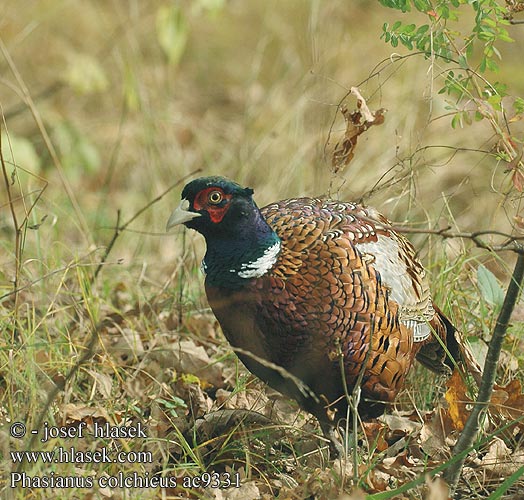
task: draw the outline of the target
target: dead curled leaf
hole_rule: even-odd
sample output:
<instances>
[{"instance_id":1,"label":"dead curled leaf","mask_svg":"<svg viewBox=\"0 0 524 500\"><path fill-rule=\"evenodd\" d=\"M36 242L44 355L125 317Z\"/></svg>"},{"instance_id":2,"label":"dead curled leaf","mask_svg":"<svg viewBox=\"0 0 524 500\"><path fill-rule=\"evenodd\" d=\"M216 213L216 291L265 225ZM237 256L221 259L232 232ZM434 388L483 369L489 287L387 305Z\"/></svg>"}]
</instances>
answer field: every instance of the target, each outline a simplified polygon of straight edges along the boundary
<instances>
[{"instance_id":1,"label":"dead curled leaf","mask_svg":"<svg viewBox=\"0 0 524 500\"><path fill-rule=\"evenodd\" d=\"M111 397L111 393L113 385L113 378L106 374L98 372L93 370L87 369L86 371L90 374L94 381L95 389L97 389L103 398L108 399Z\"/></svg>"},{"instance_id":2,"label":"dead curled leaf","mask_svg":"<svg viewBox=\"0 0 524 500\"><path fill-rule=\"evenodd\" d=\"M420 431L420 445L421 449L425 454L433 459L448 459L450 452L450 434L454 429L447 411L443 408L438 408L431 417L426 419Z\"/></svg>"},{"instance_id":3,"label":"dead curled leaf","mask_svg":"<svg viewBox=\"0 0 524 500\"><path fill-rule=\"evenodd\" d=\"M215 387L220 387L224 385L222 365L213 360L202 345L198 345L193 339L189 338L170 342L165 341L161 342L153 349L149 355L149 363L153 362L158 363L158 368L162 373L166 370L173 370L178 374L191 374L196 376L202 382L210 384Z\"/></svg>"},{"instance_id":4,"label":"dead curled leaf","mask_svg":"<svg viewBox=\"0 0 524 500\"><path fill-rule=\"evenodd\" d=\"M410 453L409 449L405 449L394 456L385 458L381 463L377 465L377 469L384 473L389 474L391 478L400 479L400 478L407 479L411 479L421 473L425 465L424 461L414 457Z\"/></svg>"},{"instance_id":5,"label":"dead curled leaf","mask_svg":"<svg viewBox=\"0 0 524 500\"><path fill-rule=\"evenodd\" d=\"M393 414L385 414L380 418L387 426L391 431L400 431L406 434L418 432L422 428L422 423L418 420L413 420L410 415L405 415L397 414L391 413Z\"/></svg>"},{"instance_id":6,"label":"dead curled leaf","mask_svg":"<svg viewBox=\"0 0 524 500\"><path fill-rule=\"evenodd\" d=\"M489 408L489 412L492 422L498 427L511 423L513 424L508 431L504 435L513 439L518 439L524 432L524 421L518 419L524 418L524 396L521 383L518 379L514 379L505 386L500 386L495 384L491 397ZM474 404L466 392L468 392L463 380L459 373L455 371L447 383L448 390L446 391L445 398L448 404L447 414L454 430L462 431L470 413L468 406Z\"/></svg>"},{"instance_id":7,"label":"dead curled leaf","mask_svg":"<svg viewBox=\"0 0 524 500\"><path fill-rule=\"evenodd\" d=\"M377 422L363 422L362 427L367 439L376 450L380 452L385 451L389 445L385 439L385 432L386 430L384 424Z\"/></svg>"},{"instance_id":8,"label":"dead curled leaf","mask_svg":"<svg viewBox=\"0 0 524 500\"><path fill-rule=\"evenodd\" d=\"M357 100L357 109L351 113L344 105L341 109L342 114L345 120L346 128L343 139L336 144L332 157L332 164L335 174L350 163L354 156L356 146L358 137L368 130L372 125L380 125L384 123L386 110L382 108L373 113L369 109L365 100L360 93L358 88L352 87L350 93L356 96Z\"/></svg>"},{"instance_id":9,"label":"dead curled leaf","mask_svg":"<svg viewBox=\"0 0 524 500\"><path fill-rule=\"evenodd\" d=\"M93 407L81 404L67 403L61 407L60 411L63 423L73 424L82 422L86 422L89 426L96 420L109 423L113 426L115 424L114 419L111 418L105 408L101 407Z\"/></svg>"},{"instance_id":10,"label":"dead curled leaf","mask_svg":"<svg viewBox=\"0 0 524 500\"><path fill-rule=\"evenodd\" d=\"M467 405L472 403L471 399L467 396L467 389L461 376L459 371L455 370L446 384L448 388L445 394L445 398L449 406L448 412L454 427L457 431L462 431L470 413L467 409Z\"/></svg>"},{"instance_id":11,"label":"dead curled leaf","mask_svg":"<svg viewBox=\"0 0 524 500\"><path fill-rule=\"evenodd\" d=\"M516 468L511 466L511 458L512 452L504 442L503 440L497 437L494 437L489 445L488 451L487 452L480 461L480 464L483 468L484 473L486 473L500 477L506 477L516 470Z\"/></svg>"}]
</instances>

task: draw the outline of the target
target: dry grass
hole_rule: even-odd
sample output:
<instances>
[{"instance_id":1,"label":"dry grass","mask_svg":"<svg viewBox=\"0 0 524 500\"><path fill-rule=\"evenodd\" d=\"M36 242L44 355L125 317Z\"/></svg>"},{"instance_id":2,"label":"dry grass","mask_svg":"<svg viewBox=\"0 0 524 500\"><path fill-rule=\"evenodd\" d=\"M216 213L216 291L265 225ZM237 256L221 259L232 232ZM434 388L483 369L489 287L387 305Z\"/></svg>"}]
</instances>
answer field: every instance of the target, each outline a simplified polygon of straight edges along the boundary
<instances>
[{"instance_id":1,"label":"dry grass","mask_svg":"<svg viewBox=\"0 0 524 500\"><path fill-rule=\"evenodd\" d=\"M192 234L165 235L165 222L178 198L181 184L148 207L166 188L199 168L202 174L223 174L255 188L259 205L285 197L328 192L343 199L364 199L401 223L422 227L450 226L465 231L492 228L509 231L521 200L508 195L509 177L490 155L474 151L452 152L454 147L488 150L494 145L490 130L482 124L451 131L442 97L435 92L443 65L418 57L390 61L391 48L379 40L381 25L399 16L367 1L212 2L181 2L189 37L179 65L169 65L155 35L156 15L163 2L27 1L5 2L1 18L0 101L3 116L2 143L13 202L2 194L0 209L0 465L7 478L13 467L8 451L27 447L27 441L8 438L10 423L23 420L29 428L40 418L57 425L89 419L116 422L146 421L147 440L76 440L77 448L94 450L105 446L153 453L154 463L117 465L39 464L23 468L29 474L86 475L151 473L164 468L181 478L209 470L240 471L247 490L255 487L269 498L336 498L351 488L345 469L326 465L314 421L256 384L231 355L206 308L198 267L204 243ZM432 273L435 298L468 335L489 337L495 311L478 299L475 276L479 256L502 281L507 280L511 257L489 257L464 242L417 235L413 237ZM350 87L359 84L371 108L387 107L386 123L362 136L352 165L336 177L331 174L329 152L344 128L339 116L332 127L337 105ZM204 446L182 435L196 415L223 406L254 407L288 425L254 431L244 427ZM157 498L154 489L70 490L13 490L3 483L4 498ZM429 409L439 397L434 378L417 369L400 406ZM521 60L524 41L515 30L516 44L504 47L501 80L509 82L515 95L524 94ZM93 355L71 376L46 413L41 411L53 386L62 383L85 351L94 338ZM147 207L117 238L97 278L93 276L116 230L143 208ZM209 490L178 488L169 498L215 498ZM367 474L381 458L367 451L362 458L362 487L372 483ZM507 346L521 364L521 327L515 324ZM32 445L35 450L71 446L71 441L60 439ZM18 272L16 264L16 236L11 211L13 207L20 226ZM385 61L376 76L369 78L378 62ZM18 278L18 294L11 293L14 277ZM186 361L180 345L190 350ZM506 381L516 376L508 367Z\"/></svg>"}]
</instances>

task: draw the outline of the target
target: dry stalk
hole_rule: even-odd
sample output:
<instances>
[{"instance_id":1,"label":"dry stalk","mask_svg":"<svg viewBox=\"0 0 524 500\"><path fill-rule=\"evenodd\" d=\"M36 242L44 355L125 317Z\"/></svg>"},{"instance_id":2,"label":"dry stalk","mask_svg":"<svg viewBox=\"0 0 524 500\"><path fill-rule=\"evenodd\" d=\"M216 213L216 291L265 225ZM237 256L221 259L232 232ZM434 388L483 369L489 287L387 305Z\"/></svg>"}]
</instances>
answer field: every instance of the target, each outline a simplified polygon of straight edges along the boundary
<instances>
[{"instance_id":1,"label":"dry stalk","mask_svg":"<svg viewBox=\"0 0 524 500\"><path fill-rule=\"evenodd\" d=\"M14 205L15 203L11 189L10 181L2 151L1 124L0 125L0 160L2 172L8 199L8 203L15 232L14 255L15 253L15 274L13 282L14 302L14 306L13 310L14 314L13 319L13 326L11 336L11 343L13 344L18 336L17 331L17 326L19 302L19 295L18 291L20 279L22 248L22 228L19 224L16 212Z\"/></svg>"}]
</instances>

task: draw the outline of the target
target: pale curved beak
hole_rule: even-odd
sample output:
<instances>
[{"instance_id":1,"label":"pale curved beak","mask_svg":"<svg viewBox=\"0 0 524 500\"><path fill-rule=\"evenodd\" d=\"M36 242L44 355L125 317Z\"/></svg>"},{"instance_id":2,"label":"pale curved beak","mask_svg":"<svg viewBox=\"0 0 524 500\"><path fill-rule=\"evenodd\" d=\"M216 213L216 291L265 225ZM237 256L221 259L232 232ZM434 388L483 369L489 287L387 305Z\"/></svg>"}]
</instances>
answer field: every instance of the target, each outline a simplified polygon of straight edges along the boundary
<instances>
[{"instance_id":1,"label":"pale curved beak","mask_svg":"<svg viewBox=\"0 0 524 500\"><path fill-rule=\"evenodd\" d=\"M190 205L189 201L183 198L179 205L172 213L167 223L166 227L166 231L168 231L175 226L189 221L202 215L200 213L192 212L188 210Z\"/></svg>"}]
</instances>

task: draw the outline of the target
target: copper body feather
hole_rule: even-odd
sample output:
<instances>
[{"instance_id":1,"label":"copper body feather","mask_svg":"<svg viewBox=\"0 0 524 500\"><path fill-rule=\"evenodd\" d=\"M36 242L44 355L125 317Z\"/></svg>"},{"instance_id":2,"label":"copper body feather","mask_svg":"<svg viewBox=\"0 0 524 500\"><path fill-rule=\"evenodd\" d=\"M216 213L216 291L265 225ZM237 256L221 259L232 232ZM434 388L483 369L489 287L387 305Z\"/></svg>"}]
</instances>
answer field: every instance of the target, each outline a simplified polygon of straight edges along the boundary
<instances>
[{"instance_id":1,"label":"copper body feather","mask_svg":"<svg viewBox=\"0 0 524 500\"><path fill-rule=\"evenodd\" d=\"M402 235L394 231L387 219L374 210L357 204L307 198L280 201L260 209L261 214L280 239L282 247L275 264L265 275L251 280L240 290L206 284L208 300L230 343L239 348L239 357L250 370L278 390L296 399L322 422L328 422L336 409L339 417L346 417L346 388L349 394L362 371L362 396L359 411L363 419L379 415L396 397L417 354L424 364L437 371L445 371L443 343L453 343L453 327L432 303L425 273L410 242ZM261 359L280 366L304 382L317 397L305 394L292 379L264 364Z\"/></svg>"}]
</instances>

